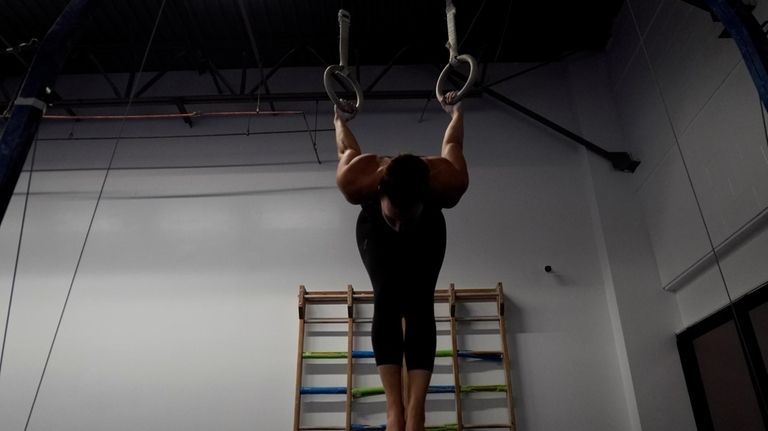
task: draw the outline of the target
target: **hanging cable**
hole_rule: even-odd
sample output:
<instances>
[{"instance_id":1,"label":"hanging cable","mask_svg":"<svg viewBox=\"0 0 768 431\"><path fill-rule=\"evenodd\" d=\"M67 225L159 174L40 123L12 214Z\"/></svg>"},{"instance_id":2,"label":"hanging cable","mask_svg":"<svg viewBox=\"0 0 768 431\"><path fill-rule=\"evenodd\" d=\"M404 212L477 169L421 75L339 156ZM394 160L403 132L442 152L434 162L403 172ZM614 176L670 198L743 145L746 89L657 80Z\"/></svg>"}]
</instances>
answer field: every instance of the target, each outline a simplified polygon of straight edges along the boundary
<instances>
[{"instance_id":1,"label":"hanging cable","mask_svg":"<svg viewBox=\"0 0 768 431\"><path fill-rule=\"evenodd\" d=\"M32 178L35 166L36 153L38 145L37 135L32 147L32 153L30 163L30 168L24 200L19 234L13 272L9 298L5 323L3 334L2 345L0 348L0 377L2 374L2 368L4 360L4 354L6 345L14 294L17 278L24 233L27 211L31 188Z\"/></svg>"},{"instance_id":2,"label":"hanging cable","mask_svg":"<svg viewBox=\"0 0 768 431\"><path fill-rule=\"evenodd\" d=\"M483 10L487 0L483 0L477 12L473 18L467 31L458 46L459 51L461 49L476 23L480 15ZM505 26L505 31L506 29L506 24Z\"/></svg>"},{"instance_id":3,"label":"hanging cable","mask_svg":"<svg viewBox=\"0 0 768 431\"><path fill-rule=\"evenodd\" d=\"M125 128L126 119L122 119L117 138L115 141L106 171L100 189L93 212L90 219L69 287L47 355L29 412L25 424L24 431L28 430L46 373L65 313L83 257L85 250L103 194L110 170L113 164L120 139ZM142 74L164 10L167 0L163 0L158 12L154 25L137 74L137 78L130 92L129 99L124 114L125 117L129 112L135 96L138 79Z\"/></svg>"},{"instance_id":4,"label":"hanging cable","mask_svg":"<svg viewBox=\"0 0 768 431\"><path fill-rule=\"evenodd\" d=\"M510 0L505 21L505 24L502 33L500 42L494 59L494 63L497 63L503 46L506 35L507 30L509 23L509 19L511 14L513 2L515 0Z\"/></svg>"},{"instance_id":5,"label":"hanging cable","mask_svg":"<svg viewBox=\"0 0 768 431\"><path fill-rule=\"evenodd\" d=\"M760 114L762 122L765 139L766 147L768 147L768 128L766 124L765 113L764 106L763 108L762 102L759 98L758 100L760 109Z\"/></svg>"}]
</instances>

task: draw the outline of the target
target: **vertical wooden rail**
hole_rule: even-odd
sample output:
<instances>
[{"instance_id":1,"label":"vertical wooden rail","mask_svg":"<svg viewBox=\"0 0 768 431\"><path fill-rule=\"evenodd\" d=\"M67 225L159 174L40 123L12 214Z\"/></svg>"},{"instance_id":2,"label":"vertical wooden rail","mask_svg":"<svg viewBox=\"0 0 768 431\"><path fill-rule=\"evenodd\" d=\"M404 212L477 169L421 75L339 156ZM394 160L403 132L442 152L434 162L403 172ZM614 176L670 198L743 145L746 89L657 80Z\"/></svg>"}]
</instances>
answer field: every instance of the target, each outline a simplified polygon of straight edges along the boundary
<instances>
[{"instance_id":1,"label":"vertical wooden rail","mask_svg":"<svg viewBox=\"0 0 768 431\"><path fill-rule=\"evenodd\" d=\"M345 431L351 431L352 423L352 390L353 352L354 311L353 293L354 294L352 285L347 285L347 304L348 326L347 355L347 387L345 409L346 413L345 426Z\"/></svg>"},{"instance_id":2,"label":"vertical wooden rail","mask_svg":"<svg viewBox=\"0 0 768 431\"><path fill-rule=\"evenodd\" d=\"M304 334L305 328L305 300L306 290L304 285L299 286L298 303L299 325L298 347L297 356L296 386L294 416L294 422L293 431L299 431L300 427L301 403L301 392L303 369Z\"/></svg>"},{"instance_id":3,"label":"vertical wooden rail","mask_svg":"<svg viewBox=\"0 0 768 431\"><path fill-rule=\"evenodd\" d=\"M454 283L451 283L449 289L450 326L452 345L452 358L455 393L455 398L457 427L457 431L463 431L463 418L461 402L461 388L459 370L459 361L457 344L458 344L456 325L456 295Z\"/></svg>"},{"instance_id":4,"label":"vertical wooden rail","mask_svg":"<svg viewBox=\"0 0 768 431\"><path fill-rule=\"evenodd\" d=\"M507 391L506 391L509 414L509 418L510 430L515 431L516 429L516 420L515 415L511 379L510 360L506 332L504 297L502 284L499 282L496 287L497 293L497 314L499 318L499 328L502 345L505 379L505 383L507 387Z\"/></svg>"}]
</instances>

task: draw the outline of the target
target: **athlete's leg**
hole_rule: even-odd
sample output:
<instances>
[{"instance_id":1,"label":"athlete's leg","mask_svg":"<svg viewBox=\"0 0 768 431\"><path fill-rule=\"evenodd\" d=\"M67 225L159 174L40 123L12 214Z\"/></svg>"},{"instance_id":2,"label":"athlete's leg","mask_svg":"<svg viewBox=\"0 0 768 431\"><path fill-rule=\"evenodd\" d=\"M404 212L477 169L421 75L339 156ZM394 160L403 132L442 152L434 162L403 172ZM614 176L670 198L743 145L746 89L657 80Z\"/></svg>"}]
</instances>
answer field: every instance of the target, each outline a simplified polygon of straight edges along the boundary
<instances>
[{"instance_id":1,"label":"athlete's leg","mask_svg":"<svg viewBox=\"0 0 768 431\"><path fill-rule=\"evenodd\" d=\"M431 221L430 227L418 241L419 247L411 249L417 253L412 261L416 264L411 268L411 278L412 284L408 290L410 293L404 309L406 324L404 351L409 379L409 402L406 408L406 431L424 431L426 397L433 369L436 346L436 328L434 312L434 292L445 253L446 237L444 220L441 213Z\"/></svg>"},{"instance_id":2,"label":"athlete's leg","mask_svg":"<svg viewBox=\"0 0 768 431\"><path fill-rule=\"evenodd\" d=\"M430 371L418 369L408 369L408 380L409 402L406 411L406 431L423 431L425 426L425 418L426 420L425 407L426 397L432 373Z\"/></svg>"},{"instance_id":3,"label":"athlete's leg","mask_svg":"<svg viewBox=\"0 0 768 431\"><path fill-rule=\"evenodd\" d=\"M408 370L408 404L406 408L406 431L420 431L424 429L425 419L425 406L428 387L430 382L434 364L434 358L436 347L436 329L433 304L433 293L426 298L410 302L405 314L406 322L405 340L404 345L406 363Z\"/></svg>"},{"instance_id":4,"label":"athlete's leg","mask_svg":"<svg viewBox=\"0 0 768 431\"><path fill-rule=\"evenodd\" d=\"M404 431L405 422L401 378L403 354L403 335L401 323L402 311L398 289L394 275L398 273L394 259L397 255L393 250L391 239L375 230L361 212L357 226L357 240L360 254L370 278L374 292L374 309L371 339L377 367L385 392L387 407L387 430Z\"/></svg>"},{"instance_id":5,"label":"athlete's leg","mask_svg":"<svg viewBox=\"0 0 768 431\"><path fill-rule=\"evenodd\" d=\"M387 420L387 430L397 431L401 431L405 429L405 414L402 396L402 369L400 365L385 364L377 366L378 372L384 388L386 400Z\"/></svg>"}]
</instances>

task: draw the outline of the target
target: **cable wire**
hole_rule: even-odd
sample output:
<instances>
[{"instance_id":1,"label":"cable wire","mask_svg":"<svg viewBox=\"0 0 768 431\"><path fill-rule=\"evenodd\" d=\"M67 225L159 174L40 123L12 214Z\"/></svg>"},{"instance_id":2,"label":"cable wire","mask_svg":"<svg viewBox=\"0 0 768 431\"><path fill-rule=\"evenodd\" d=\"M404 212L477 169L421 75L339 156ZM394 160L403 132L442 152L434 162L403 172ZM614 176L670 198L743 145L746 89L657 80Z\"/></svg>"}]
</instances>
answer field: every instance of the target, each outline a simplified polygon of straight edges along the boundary
<instances>
[{"instance_id":1,"label":"cable wire","mask_svg":"<svg viewBox=\"0 0 768 431\"><path fill-rule=\"evenodd\" d=\"M758 97L758 101L762 123L764 134L765 139L766 147L768 147L768 128L766 124L765 113L764 106L763 108L762 100Z\"/></svg>"},{"instance_id":2,"label":"cable wire","mask_svg":"<svg viewBox=\"0 0 768 431\"><path fill-rule=\"evenodd\" d=\"M466 40L471 32L485 5L487 1L488 0L483 0L483 1L480 6L480 7L474 17L467 31L459 44L457 48L458 49L460 50Z\"/></svg>"},{"instance_id":3,"label":"cable wire","mask_svg":"<svg viewBox=\"0 0 768 431\"><path fill-rule=\"evenodd\" d=\"M93 212L88 226L69 287L58 321L32 403L25 424L24 431L28 430L30 423L50 361L66 310L84 254L85 250L103 194L108 177L110 169L114 161L120 138L125 128L126 120L122 119L118 135L115 141L107 169L103 179ZM138 78L142 74L164 10L167 0L163 0L161 5L155 22L137 74L137 78L133 84L125 111L124 116L128 114L135 96L135 92L138 82Z\"/></svg>"},{"instance_id":4,"label":"cable wire","mask_svg":"<svg viewBox=\"0 0 768 431\"><path fill-rule=\"evenodd\" d=\"M36 139L33 144L30 164L30 168L25 195L21 219L21 223L18 240L9 298L5 323L3 334L2 345L0 348L0 377L2 374L2 368L4 361L4 356L7 339L15 288L16 285L24 232L27 212L33 174L38 144L36 134Z\"/></svg>"},{"instance_id":5,"label":"cable wire","mask_svg":"<svg viewBox=\"0 0 768 431\"><path fill-rule=\"evenodd\" d=\"M509 3L504 27L502 33L500 42L494 59L494 63L497 63L503 46L506 35L507 30L514 0L510 0Z\"/></svg>"}]
</instances>

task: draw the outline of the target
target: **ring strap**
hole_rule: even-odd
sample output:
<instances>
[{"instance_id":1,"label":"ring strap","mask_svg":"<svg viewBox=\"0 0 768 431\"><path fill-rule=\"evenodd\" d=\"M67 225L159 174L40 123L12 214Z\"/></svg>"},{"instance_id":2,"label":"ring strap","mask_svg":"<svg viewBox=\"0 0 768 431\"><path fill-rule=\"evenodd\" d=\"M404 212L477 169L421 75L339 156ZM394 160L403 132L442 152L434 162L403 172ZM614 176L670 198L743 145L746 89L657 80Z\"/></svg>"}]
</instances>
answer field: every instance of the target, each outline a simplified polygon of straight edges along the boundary
<instances>
[{"instance_id":1,"label":"ring strap","mask_svg":"<svg viewBox=\"0 0 768 431\"><path fill-rule=\"evenodd\" d=\"M346 73L346 71L348 64L348 50L349 38L350 16L349 12L341 8L338 13L338 17L340 32L339 44L340 64Z\"/></svg>"},{"instance_id":2,"label":"ring strap","mask_svg":"<svg viewBox=\"0 0 768 431\"><path fill-rule=\"evenodd\" d=\"M449 62L455 62L458 55L458 47L456 31L455 17L456 13L456 9L453 4L451 0L446 0L446 13L448 32L448 41L446 46L449 50L450 54Z\"/></svg>"}]
</instances>

